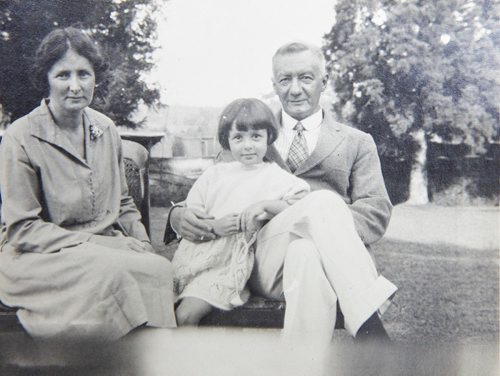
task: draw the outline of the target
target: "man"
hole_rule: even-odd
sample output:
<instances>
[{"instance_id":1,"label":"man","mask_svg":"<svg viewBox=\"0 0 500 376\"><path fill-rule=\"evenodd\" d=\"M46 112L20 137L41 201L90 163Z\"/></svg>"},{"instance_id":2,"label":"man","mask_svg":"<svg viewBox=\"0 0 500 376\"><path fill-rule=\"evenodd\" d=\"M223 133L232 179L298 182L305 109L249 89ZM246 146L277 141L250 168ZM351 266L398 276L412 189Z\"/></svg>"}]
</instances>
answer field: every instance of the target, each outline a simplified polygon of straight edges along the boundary
<instances>
[{"instance_id":1,"label":"man","mask_svg":"<svg viewBox=\"0 0 500 376\"><path fill-rule=\"evenodd\" d=\"M254 271L249 282L253 293L276 299L285 299L287 306L285 314L284 333L294 336L313 335L330 341L335 325L337 301L343 313L346 329L357 338L388 338L378 315L385 308L397 289L392 283L377 274L373 261L365 246L377 241L383 234L388 224L392 207L385 188L376 147L370 135L335 122L329 113L321 108L319 102L328 80L323 54L319 48L301 43L291 43L280 47L273 57L273 85L282 105L282 111L276 116L280 125L278 140L268 150L268 158L308 182L313 192L275 217L260 230L257 240ZM185 208L173 208L168 221L178 234L192 241L202 241L214 238L210 228L202 222L207 214Z\"/></svg>"}]
</instances>

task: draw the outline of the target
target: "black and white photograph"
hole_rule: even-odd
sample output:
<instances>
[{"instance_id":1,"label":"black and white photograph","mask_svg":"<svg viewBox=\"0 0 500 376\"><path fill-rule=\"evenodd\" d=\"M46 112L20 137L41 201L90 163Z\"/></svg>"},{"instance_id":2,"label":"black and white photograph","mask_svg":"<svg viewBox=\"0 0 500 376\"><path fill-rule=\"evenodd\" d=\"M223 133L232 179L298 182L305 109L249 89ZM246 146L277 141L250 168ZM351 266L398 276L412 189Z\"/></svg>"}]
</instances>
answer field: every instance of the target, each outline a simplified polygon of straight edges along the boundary
<instances>
[{"instance_id":1,"label":"black and white photograph","mask_svg":"<svg viewBox=\"0 0 500 376\"><path fill-rule=\"evenodd\" d=\"M491 0L0 0L0 375L110 375L145 376L182 375L381 375L498 375L500 371L500 2Z\"/></svg>"}]
</instances>

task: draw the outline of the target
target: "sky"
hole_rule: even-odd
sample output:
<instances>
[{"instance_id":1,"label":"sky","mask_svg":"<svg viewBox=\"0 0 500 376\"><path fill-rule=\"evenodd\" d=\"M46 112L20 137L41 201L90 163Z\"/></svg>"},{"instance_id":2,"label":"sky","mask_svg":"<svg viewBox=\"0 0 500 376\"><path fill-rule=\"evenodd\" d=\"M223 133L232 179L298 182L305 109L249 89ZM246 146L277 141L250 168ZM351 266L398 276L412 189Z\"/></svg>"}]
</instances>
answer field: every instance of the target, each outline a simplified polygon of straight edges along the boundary
<instances>
[{"instance_id":1,"label":"sky","mask_svg":"<svg viewBox=\"0 0 500 376\"><path fill-rule=\"evenodd\" d=\"M239 97L259 97L272 92L271 77L271 58L274 52L280 45L293 40L301 40L322 46L322 38L333 26L335 0L169 0L166 4L164 18L160 19L158 30L161 49L156 53L157 67L150 78L161 86L162 102L169 105L206 106L222 106Z\"/></svg>"}]
</instances>

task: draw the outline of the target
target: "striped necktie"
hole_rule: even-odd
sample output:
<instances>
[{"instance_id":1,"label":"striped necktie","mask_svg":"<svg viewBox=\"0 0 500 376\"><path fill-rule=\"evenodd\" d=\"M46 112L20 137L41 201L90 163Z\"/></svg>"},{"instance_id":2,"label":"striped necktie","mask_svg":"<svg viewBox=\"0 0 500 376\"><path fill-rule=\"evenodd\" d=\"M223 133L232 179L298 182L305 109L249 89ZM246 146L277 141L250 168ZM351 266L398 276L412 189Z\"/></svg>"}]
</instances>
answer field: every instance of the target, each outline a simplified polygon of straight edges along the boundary
<instances>
[{"instance_id":1,"label":"striped necktie","mask_svg":"<svg viewBox=\"0 0 500 376\"><path fill-rule=\"evenodd\" d=\"M299 121L294 128L296 134L293 140L289 150L288 157L286 162L292 172L294 172L307 158L309 154L306 140L304 134L304 127Z\"/></svg>"}]
</instances>

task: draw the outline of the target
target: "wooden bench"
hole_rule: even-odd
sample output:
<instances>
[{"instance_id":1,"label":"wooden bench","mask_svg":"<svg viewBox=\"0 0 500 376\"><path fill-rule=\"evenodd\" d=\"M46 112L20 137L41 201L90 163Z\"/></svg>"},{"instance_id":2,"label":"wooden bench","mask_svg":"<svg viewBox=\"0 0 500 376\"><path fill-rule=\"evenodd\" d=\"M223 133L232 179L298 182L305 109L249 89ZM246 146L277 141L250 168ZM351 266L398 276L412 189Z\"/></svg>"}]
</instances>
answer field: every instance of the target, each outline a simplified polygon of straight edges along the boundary
<instances>
[{"instance_id":1,"label":"wooden bench","mask_svg":"<svg viewBox=\"0 0 500 376\"><path fill-rule=\"evenodd\" d=\"M0 333L23 331L22 327L18 320L16 313L17 309L7 306L0 302Z\"/></svg>"},{"instance_id":2,"label":"wooden bench","mask_svg":"<svg viewBox=\"0 0 500 376\"><path fill-rule=\"evenodd\" d=\"M214 309L208 316L204 317L200 323L203 326L231 326L242 327L265 328L283 328L284 314L286 305L285 302L272 300L261 297L251 296L248 302L244 305L230 311L225 311L218 309Z\"/></svg>"},{"instance_id":3,"label":"wooden bench","mask_svg":"<svg viewBox=\"0 0 500 376\"><path fill-rule=\"evenodd\" d=\"M219 309L215 309L208 315L201 320L200 325L205 326L247 327L254 328L283 328L284 318L286 303L283 301L278 301L256 296L251 296L248 302L242 306L230 311L224 311ZM339 305L337 305L337 319L335 325L335 329L344 329L344 319L341 311Z\"/></svg>"},{"instance_id":4,"label":"wooden bench","mask_svg":"<svg viewBox=\"0 0 500 376\"><path fill-rule=\"evenodd\" d=\"M215 309L199 323L202 326L235 327L262 328L282 328L283 326L286 303L263 298L262 297L252 296L246 304L231 311L224 311ZM16 313L16 309L3 305L0 301L0 333L24 331L18 320ZM337 314L336 329L344 329L343 315L337 306Z\"/></svg>"},{"instance_id":5,"label":"wooden bench","mask_svg":"<svg viewBox=\"0 0 500 376\"><path fill-rule=\"evenodd\" d=\"M282 328L286 306L285 302L272 300L256 296L252 296L246 304L231 311L226 311L215 309L199 323L204 326L222 326L264 328ZM142 215L142 220L148 232L150 231L150 218L149 213L150 205L148 171L149 165L149 153L145 148L136 142L123 140L124 159L126 175L129 191ZM16 316L16 309L6 306L0 302L0 332L22 331L23 329ZM344 326L342 314L337 306L337 317L336 328L343 328ZM0 208L1 206L1 195L0 197Z\"/></svg>"}]
</instances>

